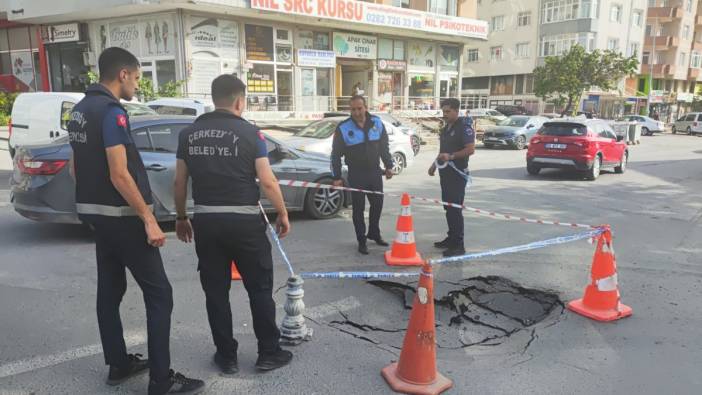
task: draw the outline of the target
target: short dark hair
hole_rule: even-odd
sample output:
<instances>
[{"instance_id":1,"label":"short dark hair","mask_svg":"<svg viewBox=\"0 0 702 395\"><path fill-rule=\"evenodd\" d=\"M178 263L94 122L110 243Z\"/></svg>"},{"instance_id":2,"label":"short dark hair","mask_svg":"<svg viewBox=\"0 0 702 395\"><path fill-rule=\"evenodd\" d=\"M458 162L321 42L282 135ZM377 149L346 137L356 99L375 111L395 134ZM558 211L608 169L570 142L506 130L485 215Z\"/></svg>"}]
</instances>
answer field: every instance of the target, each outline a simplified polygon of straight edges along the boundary
<instances>
[{"instance_id":1,"label":"short dark hair","mask_svg":"<svg viewBox=\"0 0 702 395\"><path fill-rule=\"evenodd\" d=\"M122 48L116 47L111 47L106 49L100 54L98 62L100 81L113 81L118 78L120 71L124 69L129 69L132 71L138 69L140 66L138 59L130 52Z\"/></svg>"},{"instance_id":2,"label":"short dark hair","mask_svg":"<svg viewBox=\"0 0 702 395\"><path fill-rule=\"evenodd\" d=\"M224 74L215 78L212 83L211 88L212 99L216 107L230 107L238 97L245 96L246 86L239 78L231 74Z\"/></svg>"},{"instance_id":3,"label":"short dark hair","mask_svg":"<svg viewBox=\"0 0 702 395\"><path fill-rule=\"evenodd\" d=\"M361 95L354 95L350 97L349 102L350 103L357 100L361 100L363 102L364 106L367 106L367 103L365 97Z\"/></svg>"},{"instance_id":4,"label":"short dark hair","mask_svg":"<svg viewBox=\"0 0 702 395\"><path fill-rule=\"evenodd\" d=\"M460 102L458 99L454 98L446 98L448 99L444 99L441 103L441 107L448 106L452 109L455 110L459 110L460 106Z\"/></svg>"}]
</instances>

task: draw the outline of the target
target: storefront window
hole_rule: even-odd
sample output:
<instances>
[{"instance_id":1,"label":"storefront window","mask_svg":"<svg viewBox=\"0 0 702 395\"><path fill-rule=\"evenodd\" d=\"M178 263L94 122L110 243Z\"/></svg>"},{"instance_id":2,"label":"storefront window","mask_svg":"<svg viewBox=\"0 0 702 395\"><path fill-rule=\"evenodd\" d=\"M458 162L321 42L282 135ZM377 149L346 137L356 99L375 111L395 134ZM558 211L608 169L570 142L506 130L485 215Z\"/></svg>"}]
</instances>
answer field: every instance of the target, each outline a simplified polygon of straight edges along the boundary
<instances>
[{"instance_id":1,"label":"storefront window","mask_svg":"<svg viewBox=\"0 0 702 395\"><path fill-rule=\"evenodd\" d=\"M440 70L445 71L458 71L458 56L459 52L458 47L448 46L439 46L439 62Z\"/></svg>"},{"instance_id":2,"label":"storefront window","mask_svg":"<svg viewBox=\"0 0 702 395\"><path fill-rule=\"evenodd\" d=\"M393 60L405 60L405 42L403 41L398 40L394 40L394 52L393 50L394 56Z\"/></svg>"},{"instance_id":3,"label":"storefront window","mask_svg":"<svg viewBox=\"0 0 702 395\"><path fill-rule=\"evenodd\" d=\"M378 59L393 59L393 51L394 49L393 44L393 40L389 39L385 39L381 38L378 43Z\"/></svg>"},{"instance_id":4,"label":"storefront window","mask_svg":"<svg viewBox=\"0 0 702 395\"><path fill-rule=\"evenodd\" d=\"M415 42L410 42L408 57L410 65L420 68L434 69L436 57L435 48L433 44L429 43Z\"/></svg>"},{"instance_id":5,"label":"storefront window","mask_svg":"<svg viewBox=\"0 0 702 395\"><path fill-rule=\"evenodd\" d=\"M307 49L326 50L330 49L329 37L329 33L320 32L316 32L303 30L298 32L297 37L296 48Z\"/></svg>"},{"instance_id":6,"label":"storefront window","mask_svg":"<svg viewBox=\"0 0 702 395\"><path fill-rule=\"evenodd\" d=\"M165 83L166 84L170 82L176 81L176 71L175 60L161 60L156 62L156 73L159 87L163 87Z\"/></svg>"},{"instance_id":7,"label":"storefront window","mask_svg":"<svg viewBox=\"0 0 702 395\"><path fill-rule=\"evenodd\" d=\"M493 95L513 95L514 81L513 75L508 76L492 77L491 89L490 92Z\"/></svg>"},{"instance_id":8,"label":"storefront window","mask_svg":"<svg viewBox=\"0 0 702 395\"><path fill-rule=\"evenodd\" d=\"M331 69L326 69L318 68L316 71L317 74L316 79L316 86L317 84L316 90L318 96L330 96L331 73Z\"/></svg>"},{"instance_id":9,"label":"storefront window","mask_svg":"<svg viewBox=\"0 0 702 395\"><path fill-rule=\"evenodd\" d=\"M274 83L274 65L270 64L254 64L247 74L247 89L249 94L272 94L275 92Z\"/></svg>"},{"instance_id":10,"label":"storefront window","mask_svg":"<svg viewBox=\"0 0 702 395\"><path fill-rule=\"evenodd\" d=\"M0 51L8 51L9 49L8 36L7 29L0 29Z\"/></svg>"},{"instance_id":11,"label":"storefront window","mask_svg":"<svg viewBox=\"0 0 702 395\"><path fill-rule=\"evenodd\" d=\"M29 33L29 29L26 27L22 27L20 28L15 28L9 29L9 36L10 48L13 50L26 50L31 48Z\"/></svg>"},{"instance_id":12,"label":"storefront window","mask_svg":"<svg viewBox=\"0 0 702 395\"><path fill-rule=\"evenodd\" d=\"M246 58L250 61L274 61L273 46L273 27L253 25L245 25L246 49Z\"/></svg>"},{"instance_id":13,"label":"storefront window","mask_svg":"<svg viewBox=\"0 0 702 395\"><path fill-rule=\"evenodd\" d=\"M434 75L430 74L423 74L419 75L410 75L409 98L411 107L421 109L432 109L434 106L434 90L435 84L434 79Z\"/></svg>"},{"instance_id":14,"label":"storefront window","mask_svg":"<svg viewBox=\"0 0 702 395\"><path fill-rule=\"evenodd\" d=\"M5 53L0 53L0 74L11 74L11 63L10 56L9 52L3 52Z\"/></svg>"}]
</instances>

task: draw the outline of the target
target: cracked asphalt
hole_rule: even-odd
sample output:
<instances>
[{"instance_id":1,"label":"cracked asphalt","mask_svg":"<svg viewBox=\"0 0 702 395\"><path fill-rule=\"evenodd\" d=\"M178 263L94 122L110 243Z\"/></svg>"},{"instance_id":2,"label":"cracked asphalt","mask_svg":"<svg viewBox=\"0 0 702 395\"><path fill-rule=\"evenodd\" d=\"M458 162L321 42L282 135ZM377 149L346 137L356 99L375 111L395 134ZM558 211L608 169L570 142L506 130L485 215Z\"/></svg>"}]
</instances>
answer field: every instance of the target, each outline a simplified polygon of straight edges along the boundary
<instances>
[{"instance_id":1,"label":"cracked asphalt","mask_svg":"<svg viewBox=\"0 0 702 395\"><path fill-rule=\"evenodd\" d=\"M583 241L549 248L434 268L436 306L437 362L440 371L455 382L450 394L662 394L697 394L702 386L702 352L700 295L702 288L702 170L702 137L662 135L643 138L642 145L631 147L631 163L624 176L606 172L595 182L582 181L565 172L547 171L537 177L526 176L523 151L479 149L471 162L474 184L466 200L471 206L530 217L612 225L622 301L635 309L632 317L612 323L595 322L563 309L566 302L581 297L588 278L594 246ZM307 280L304 286L307 324L315 330L313 340L293 348L294 364L278 371L260 375L253 370L256 349L246 295L241 284L234 284L231 295L236 335L240 342L239 375L222 378L211 363L213 348L206 320L203 295L196 275L194 248L177 241L171 226L163 256L175 297L171 343L173 368L207 379L207 394L391 394L379 370L398 358L413 296L412 283L347 280ZM91 233L80 227L32 223L16 215L9 202L6 150L0 154L0 394L145 394L146 378L139 378L114 388L104 386L106 372L100 351L95 314L95 264ZM297 271L384 270L383 249L370 243L371 256L357 255L349 211L335 219L319 222L294 214L292 235L283 242ZM573 229L502 221L466 214L467 250L479 252L578 232ZM386 184L386 191L439 197L438 179L425 176L437 148L427 144L411 168ZM446 227L441 208L414 203L413 210L418 249L429 258L438 254L431 244L443 238ZM131 351L146 353L144 305L137 286L131 279L122 307L122 318ZM387 198L381 225L386 239L392 239L400 201ZM285 285L286 269L277 256L276 288ZM281 320L284 287L274 294Z\"/></svg>"}]
</instances>

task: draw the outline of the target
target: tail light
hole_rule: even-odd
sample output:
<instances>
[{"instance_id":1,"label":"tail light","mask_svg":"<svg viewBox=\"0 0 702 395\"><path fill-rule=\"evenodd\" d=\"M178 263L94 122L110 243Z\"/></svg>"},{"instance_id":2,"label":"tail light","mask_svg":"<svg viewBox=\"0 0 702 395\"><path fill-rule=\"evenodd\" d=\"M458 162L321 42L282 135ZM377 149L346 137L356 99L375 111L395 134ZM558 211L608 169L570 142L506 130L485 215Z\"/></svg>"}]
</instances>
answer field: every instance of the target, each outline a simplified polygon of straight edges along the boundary
<instances>
[{"instance_id":1,"label":"tail light","mask_svg":"<svg viewBox=\"0 0 702 395\"><path fill-rule=\"evenodd\" d=\"M54 175L61 171L65 167L68 162L67 160L45 160L25 159L21 159L17 161L18 169L24 174L33 175Z\"/></svg>"},{"instance_id":2,"label":"tail light","mask_svg":"<svg viewBox=\"0 0 702 395\"><path fill-rule=\"evenodd\" d=\"M541 139L537 137L535 137L531 139L530 144L539 144L541 143Z\"/></svg>"}]
</instances>

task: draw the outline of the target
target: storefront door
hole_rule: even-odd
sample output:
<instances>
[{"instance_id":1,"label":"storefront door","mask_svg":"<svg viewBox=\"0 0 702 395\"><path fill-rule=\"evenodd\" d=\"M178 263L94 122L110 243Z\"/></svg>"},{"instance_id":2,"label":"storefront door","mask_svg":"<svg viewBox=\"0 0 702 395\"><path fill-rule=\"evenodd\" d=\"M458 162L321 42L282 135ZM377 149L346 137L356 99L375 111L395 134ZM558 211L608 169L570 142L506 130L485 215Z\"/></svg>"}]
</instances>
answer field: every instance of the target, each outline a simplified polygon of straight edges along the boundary
<instances>
[{"instance_id":1,"label":"storefront door","mask_svg":"<svg viewBox=\"0 0 702 395\"><path fill-rule=\"evenodd\" d=\"M439 96L441 100L442 99L452 97L457 97L457 76L442 76L440 82Z\"/></svg>"},{"instance_id":2,"label":"storefront door","mask_svg":"<svg viewBox=\"0 0 702 395\"><path fill-rule=\"evenodd\" d=\"M325 68L302 68L300 76L301 81L301 96L297 107L303 111L329 111L331 100L331 69Z\"/></svg>"},{"instance_id":3,"label":"storefront door","mask_svg":"<svg viewBox=\"0 0 702 395\"><path fill-rule=\"evenodd\" d=\"M278 70L277 73L277 85L278 111L293 111L293 101L292 84L293 86L292 77L292 71L282 71Z\"/></svg>"},{"instance_id":4,"label":"storefront door","mask_svg":"<svg viewBox=\"0 0 702 395\"><path fill-rule=\"evenodd\" d=\"M87 76L88 69L83 62L83 52L86 52L86 46L74 43L61 43L57 44L46 45L48 50L51 74L51 85L53 91L72 92L81 92L85 91L88 79Z\"/></svg>"}]
</instances>

